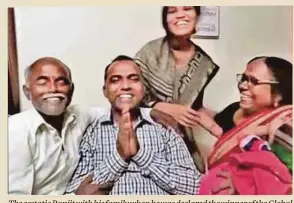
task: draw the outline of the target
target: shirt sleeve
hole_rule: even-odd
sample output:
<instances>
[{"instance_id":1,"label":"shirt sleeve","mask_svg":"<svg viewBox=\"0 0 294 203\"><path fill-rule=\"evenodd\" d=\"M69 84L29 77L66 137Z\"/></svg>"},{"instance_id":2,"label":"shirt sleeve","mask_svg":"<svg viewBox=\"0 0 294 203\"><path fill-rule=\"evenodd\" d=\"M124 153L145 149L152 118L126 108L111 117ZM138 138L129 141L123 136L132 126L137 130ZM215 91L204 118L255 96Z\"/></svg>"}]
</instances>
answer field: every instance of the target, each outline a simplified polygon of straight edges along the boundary
<instances>
[{"instance_id":1,"label":"shirt sleeve","mask_svg":"<svg viewBox=\"0 0 294 203\"><path fill-rule=\"evenodd\" d=\"M8 186L8 194L27 195L31 195L33 191L34 174L34 170L32 154L30 146L29 134L28 130L21 127L21 123L15 122L17 120L9 120L8 131L8 166L8 176L9 181Z\"/></svg>"},{"instance_id":2,"label":"shirt sleeve","mask_svg":"<svg viewBox=\"0 0 294 203\"><path fill-rule=\"evenodd\" d=\"M116 148L117 147L115 147L112 153L103 161L97 163L95 167L94 174L94 182L99 184L109 182L116 182L121 177L123 172L128 168L128 163L123 160L119 154Z\"/></svg>"},{"instance_id":3,"label":"shirt sleeve","mask_svg":"<svg viewBox=\"0 0 294 203\"><path fill-rule=\"evenodd\" d=\"M185 144L181 137L174 132L174 130L170 129L165 132L169 140L166 145L166 154L162 154L160 155L147 148L141 147L137 154L132 159L141 167L142 171L142 175L149 177L155 182L162 188L172 194L180 195L187 194L196 194L199 188L200 172L196 168L194 164L191 156Z\"/></svg>"},{"instance_id":4,"label":"shirt sleeve","mask_svg":"<svg viewBox=\"0 0 294 203\"><path fill-rule=\"evenodd\" d=\"M74 174L68 184L66 189L65 194L74 193L86 176L90 175L90 173L93 169L93 151L91 148L91 138L87 133L87 132L91 126L89 126L88 129L83 137L80 147L79 153L80 155L80 159L76 168Z\"/></svg>"}]
</instances>

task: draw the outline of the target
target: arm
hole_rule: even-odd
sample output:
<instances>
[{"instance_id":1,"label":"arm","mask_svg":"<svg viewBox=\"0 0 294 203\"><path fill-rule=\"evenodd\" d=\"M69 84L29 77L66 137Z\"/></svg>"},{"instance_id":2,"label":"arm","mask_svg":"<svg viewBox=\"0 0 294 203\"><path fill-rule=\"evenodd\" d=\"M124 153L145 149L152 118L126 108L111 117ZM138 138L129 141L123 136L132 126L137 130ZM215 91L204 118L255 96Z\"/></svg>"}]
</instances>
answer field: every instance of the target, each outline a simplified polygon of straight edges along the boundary
<instances>
[{"instance_id":1,"label":"arm","mask_svg":"<svg viewBox=\"0 0 294 203\"><path fill-rule=\"evenodd\" d=\"M114 147L113 152L103 161L96 164L94 172L94 176L93 180L97 183L101 184L102 183L111 182L115 182L120 178L122 173L127 169L128 165L128 163L123 160L119 154L116 147Z\"/></svg>"},{"instance_id":2,"label":"arm","mask_svg":"<svg viewBox=\"0 0 294 203\"><path fill-rule=\"evenodd\" d=\"M107 109L98 107L94 106L96 107L93 106L93 107L88 108L86 114L87 112L88 118L90 121L90 123L94 122L95 120L99 118L107 112Z\"/></svg>"},{"instance_id":3,"label":"arm","mask_svg":"<svg viewBox=\"0 0 294 203\"><path fill-rule=\"evenodd\" d=\"M13 122L16 120L9 120L8 130L8 134L9 138L8 143L9 152L8 157L8 166L9 164L8 175L9 182L8 189L8 194L12 194L31 195L33 191L34 174L34 170L33 161L31 150L29 144L29 139L28 132L21 128L19 123Z\"/></svg>"},{"instance_id":4,"label":"arm","mask_svg":"<svg viewBox=\"0 0 294 203\"><path fill-rule=\"evenodd\" d=\"M91 133L90 135L89 130L91 127L92 129L91 124L86 131L81 142L80 149L79 148L80 159L76 168L74 174L71 179L67 186L65 193L67 194L70 193L75 193L75 192L81 184L84 179L90 174L93 169L93 151L91 148Z\"/></svg>"},{"instance_id":5,"label":"arm","mask_svg":"<svg viewBox=\"0 0 294 203\"><path fill-rule=\"evenodd\" d=\"M166 145L166 154L157 154L152 151L145 148L141 146L137 154L132 158L142 169L143 175L148 176L162 188L168 192L172 194L195 194L199 186L200 174L195 167L192 158L181 137L172 130L167 130L165 133L169 140Z\"/></svg>"},{"instance_id":6,"label":"arm","mask_svg":"<svg viewBox=\"0 0 294 203\"><path fill-rule=\"evenodd\" d=\"M95 155L96 154L94 149L95 139L95 134L92 134L93 130L93 125L90 125L86 131L82 140L80 148L80 160L70 181L67 186L65 193L66 194L89 195L106 195L111 191L113 184L107 181L105 184L92 184L93 178L93 174L94 167L96 163L95 162L97 159Z\"/></svg>"},{"instance_id":7,"label":"arm","mask_svg":"<svg viewBox=\"0 0 294 203\"><path fill-rule=\"evenodd\" d=\"M112 182L117 181L123 171L127 168L128 164L122 160L115 147L109 156L105 159L101 160L102 153L102 149L97 149L97 145L102 146L108 143L101 143L102 139L98 138L104 135L97 133L97 129L99 130L97 126L96 122L95 122L89 126L84 135L80 148L80 160L71 181L67 186L66 193L70 193L75 191L79 186L85 177L90 174L93 176L93 182L97 184Z\"/></svg>"},{"instance_id":8,"label":"arm","mask_svg":"<svg viewBox=\"0 0 294 203\"><path fill-rule=\"evenodd\" d=\"M173 104L161 102L155 105L154 108L155 109L171 116L180 124L186 127L196 127L200 125L208 131L213 135L217 137L219 137L223 132L222 128L207 114L207 110L203 109L203 108L198 111L193 110L192 108L183 106L184 105L177 104Z\"/></svg>"}]
</instances>

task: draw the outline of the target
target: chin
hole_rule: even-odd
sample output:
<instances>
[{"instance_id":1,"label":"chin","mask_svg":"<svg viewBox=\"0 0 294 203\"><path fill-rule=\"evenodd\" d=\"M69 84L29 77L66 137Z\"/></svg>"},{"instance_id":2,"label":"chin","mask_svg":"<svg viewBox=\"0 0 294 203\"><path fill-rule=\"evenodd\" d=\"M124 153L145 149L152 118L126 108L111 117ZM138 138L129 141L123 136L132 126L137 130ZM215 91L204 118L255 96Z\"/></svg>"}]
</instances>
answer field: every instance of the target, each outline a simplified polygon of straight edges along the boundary
<instances>
[{"instance_id":1,"label":"chin","mask_svg":"<svg viewBox=\"0 0 294 203\"><path fill-rule=\"evenodd\" d=\"M192 34L188 33L184 32L186 33L178 33L174 34L175 37L184 38L190 38Z\"/></svg>"},{"instance_id":2,"label":"chin","mask_svg":"<svg viewBox=\"0 0 294 203\"><path fill-rule=\"evenodd\" d=\"M253 107L251 105L241 102L240 103L240 108L246 110L250 109Z\"/></svg>"},{"instance_id":3,"label":"chin","mask_svg":"<svg viewBox=\"0 0 294 203\"><path fill-rule=\"evenodd\" d=\"M60 105L62 106L52 106L48 107L48 106L45 108L40 108L40 112L41 112L46 115L53 116L58 116L64 113L66 109L65 105Z\"/></svg>"},{"instance_id":4,"label":"chin","mask_svg":"<svg viewBox=\"0 0 294 203\"><path fill-rule=\"evenodd\" d=\"M122 110L126 108L130 110L133 108L132 105L116 105L118 106L114 106L114 109L119 112L120 112L124 111Z\"/></svg>"}]
</instances>

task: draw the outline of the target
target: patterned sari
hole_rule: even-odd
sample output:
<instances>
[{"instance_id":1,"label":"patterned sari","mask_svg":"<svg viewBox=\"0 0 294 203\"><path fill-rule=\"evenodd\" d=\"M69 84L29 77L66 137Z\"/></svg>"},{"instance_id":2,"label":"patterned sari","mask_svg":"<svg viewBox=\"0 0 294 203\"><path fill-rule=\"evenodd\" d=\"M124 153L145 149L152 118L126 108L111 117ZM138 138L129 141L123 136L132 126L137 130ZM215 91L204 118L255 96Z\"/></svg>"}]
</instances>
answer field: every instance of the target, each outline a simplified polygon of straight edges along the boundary
<instances>
[{"instance_id":1,"label":"patterned sari","mask_svg":"<svg viewBox=\"0 0 294 203\"><path fill-rule=\"evenodd\" d=\"M214 146L213 150L208 159L208 164L209 168L211 168L227 159L230 154L235 153L241 152L239 145L239 141L246 136L246 132L250 129L260 126L268 124L272 122L283 117L290 117L291 121L286 123L279 128L275 133L275 138L274 142L271 146L272 150L281 161L292 171L292 109L292 105L285 105L272 110L270 109L253 115L249 118L230 130L219 138L217 142Z\"/></svg>"},{"instance_id":2,"label":"patterned sari","mask_svg":"<svg viewBox=\"0 0 294 203\"><path fill-rule=\"evenodd\" d=\"M213 194L213 189L225 180L218 176L220 172L225 170L230 174L232 183L237 194L246 195L280 195L291 194L292 190L292 105L287 105L273 109L269 109L253 115L249 118L230 130L221 137L219 139L214 146L213 150L208 159L208 170L206 174L202 176L201 180L200 189L195 193L201 195L210 195L231 194L225 189ZM282 118L290 118L284 121L282 126L275 131L274 143L270 147L272 152L268 151L268 147L263 148L267 142L257 137L248 133L252 129L277 121ZM244 140L252 140L249 142L244 143ZM252 137L256 137L255 139L246 139Z\"/></svg>"}]
</instances>

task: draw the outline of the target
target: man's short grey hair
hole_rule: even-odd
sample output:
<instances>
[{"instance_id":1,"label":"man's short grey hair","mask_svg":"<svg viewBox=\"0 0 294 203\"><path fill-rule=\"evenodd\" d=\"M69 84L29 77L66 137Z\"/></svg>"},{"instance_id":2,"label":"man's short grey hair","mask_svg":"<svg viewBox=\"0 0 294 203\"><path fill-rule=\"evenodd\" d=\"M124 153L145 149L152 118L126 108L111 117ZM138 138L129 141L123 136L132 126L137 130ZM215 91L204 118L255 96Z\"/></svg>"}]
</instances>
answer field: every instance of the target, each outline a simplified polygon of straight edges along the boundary
<instances>
[{"instance_id":1,"label":"man's short grey hair","mask_svg":"<svg viewBox=\"0 0 294 203\"><path fill-rule=\"evenodd\" d=\"M63 68L67 73L70 84L72 84L72 81L71 72L70 68L61 61L59 59L52 57L45 57L38 59L25 69L24 75L26 83L27 83L30 76L34 68L39 65L44 64L54 64L59 66Z\"/></svg>"}]
</instances>

